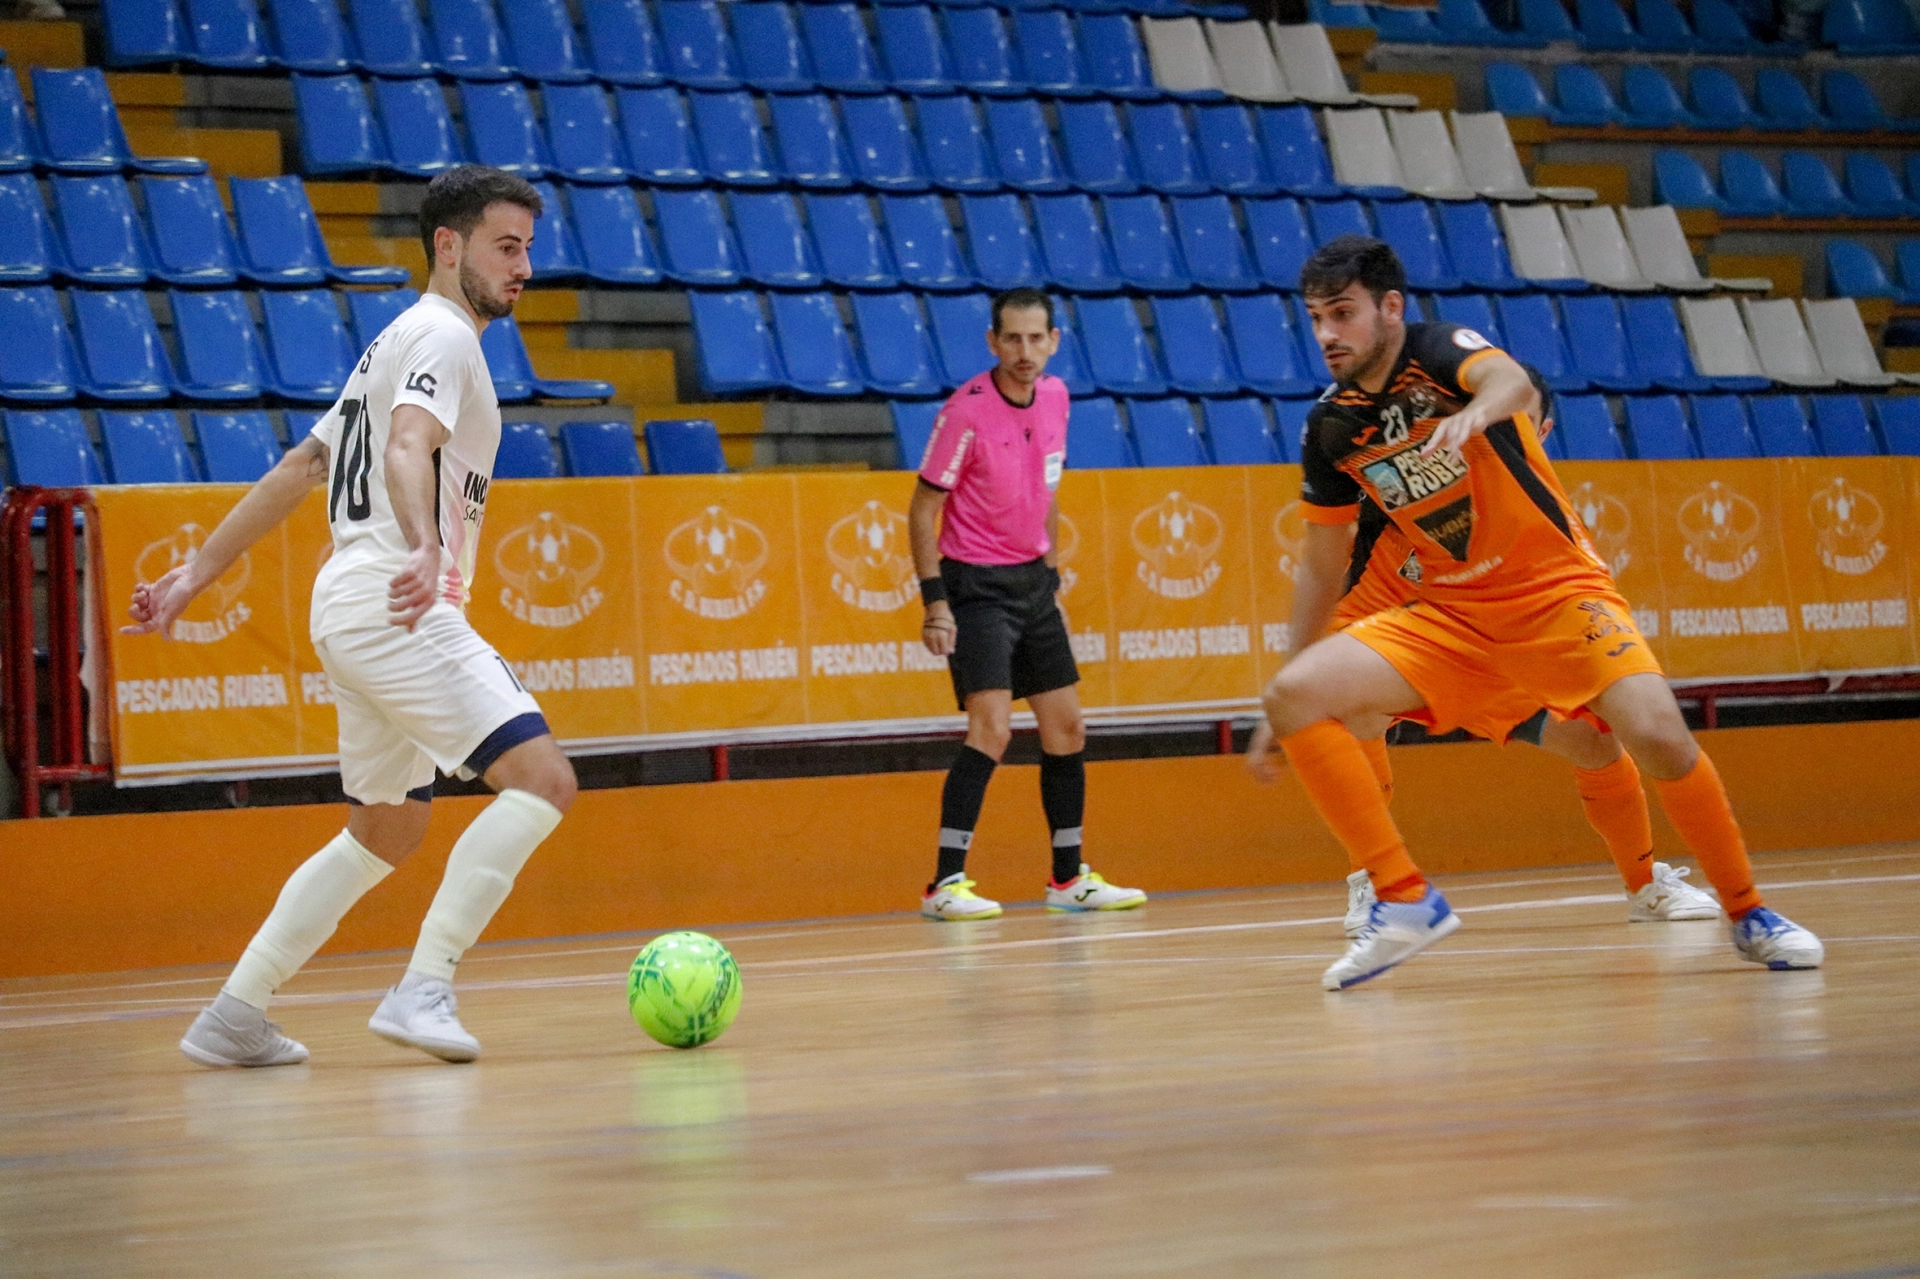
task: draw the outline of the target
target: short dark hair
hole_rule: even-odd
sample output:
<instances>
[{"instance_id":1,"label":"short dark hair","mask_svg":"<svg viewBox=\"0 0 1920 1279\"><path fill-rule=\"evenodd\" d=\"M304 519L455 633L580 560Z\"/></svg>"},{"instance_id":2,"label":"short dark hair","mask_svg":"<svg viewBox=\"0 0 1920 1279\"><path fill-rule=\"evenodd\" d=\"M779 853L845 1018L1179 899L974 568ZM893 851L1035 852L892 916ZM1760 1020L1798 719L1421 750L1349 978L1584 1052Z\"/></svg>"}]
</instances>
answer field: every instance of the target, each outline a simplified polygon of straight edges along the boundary
<instances>
[{"instance_id":1,"label":"short dark hair","mask_svg":"<svg viewBox=\"0 0 1920 1279\"><path fill-rule=\"evenodd\" d=\"M436 259L434 236L439 227L449 227L465 240L483 218L488 207L496 203L511 203L526 209L538 219L545 205L538 191L527 180L484 165L461 165L439 174L428 185L419 213L420 233L430 272Z\"/></svg>"},{"instance_id":2,"label":"short dark hair","mask_svg":"<svg viewBox=\"0 0 1920 1279\"><path fill-rule=\"evenodd\" d=\"M1000 332L1003 312L1008 309L1023 309L1036 308L1044 311L1048 329L1055 327L1053 304L1049 295L1043 290L1027 287L1019 287L995 295L991 303L992 329L996 334Z\"/></svg>"},{"instance_id":3,"label":"short dark hair","mask_svg":"<svg viewBox=\"0 0 1920 1279\"><path fill-rule=\"evenodd\" d=\"M1376 304L1390 291L1407 292L1407 282L1403 266L1392 248L1376 238L1345 233L1322 246L1302 266L1299 278L1300 291L1307 297L1332 297L1357 281L1368 290Z\"/></svg>"}]
</instances>

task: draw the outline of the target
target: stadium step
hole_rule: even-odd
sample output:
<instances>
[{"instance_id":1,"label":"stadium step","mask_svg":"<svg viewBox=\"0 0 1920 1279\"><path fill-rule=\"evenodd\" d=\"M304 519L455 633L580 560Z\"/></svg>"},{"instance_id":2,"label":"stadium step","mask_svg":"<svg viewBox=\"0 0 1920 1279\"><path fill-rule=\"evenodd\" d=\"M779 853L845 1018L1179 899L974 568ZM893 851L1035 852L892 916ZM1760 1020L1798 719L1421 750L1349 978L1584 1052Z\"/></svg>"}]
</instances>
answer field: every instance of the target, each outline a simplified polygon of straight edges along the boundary
<instances>
[{"instance_id":1,"label":"stadium step","mask_svg":"<svg viewBox=\"0 0 1920 1279\"><path fill-rule=\"evenodd\" d=\"M24 85L28 79L28 67L74 68L86 65L85 44L82 24L75 22L0 21L0 48L6 51L8 62Z\"/></svg>"},{"instance_id":2,"label":"stadium step","mask_svg":"<svg viewBox=\"0 0 1920 1279\"><path fill-rule=\"evenodd\" d=\"M1803 258L1796 254L1715 254L1708 255L1708 275L1715 278L1765 278L1773 280L1773 289L1766 296L1770 298L1797 298L1806 296L1804 284L1805 266Z\"/></svg>"}]
</instances>

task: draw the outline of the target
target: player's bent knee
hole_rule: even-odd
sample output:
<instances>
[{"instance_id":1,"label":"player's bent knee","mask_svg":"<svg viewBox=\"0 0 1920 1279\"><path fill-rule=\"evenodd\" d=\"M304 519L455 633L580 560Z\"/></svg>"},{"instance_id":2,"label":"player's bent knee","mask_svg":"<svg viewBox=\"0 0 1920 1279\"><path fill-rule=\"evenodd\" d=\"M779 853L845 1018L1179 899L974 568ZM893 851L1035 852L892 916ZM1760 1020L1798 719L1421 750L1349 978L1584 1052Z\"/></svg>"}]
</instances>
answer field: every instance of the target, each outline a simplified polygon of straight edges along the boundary
<instances>
[{"instance_id":1,"label":"player's bent knee","mask_svg":"<svg viewBox=\"0 0 1920 1279\"><path fill-rule=\"evenodd\" d=\"M543 736L519 744L501 756L487 772L485 780L496 791L512 789L528 792L542 799L563 813L569 811L577 795L577 780L572 764L551 736Z\"/></svg>"}]
</instances>

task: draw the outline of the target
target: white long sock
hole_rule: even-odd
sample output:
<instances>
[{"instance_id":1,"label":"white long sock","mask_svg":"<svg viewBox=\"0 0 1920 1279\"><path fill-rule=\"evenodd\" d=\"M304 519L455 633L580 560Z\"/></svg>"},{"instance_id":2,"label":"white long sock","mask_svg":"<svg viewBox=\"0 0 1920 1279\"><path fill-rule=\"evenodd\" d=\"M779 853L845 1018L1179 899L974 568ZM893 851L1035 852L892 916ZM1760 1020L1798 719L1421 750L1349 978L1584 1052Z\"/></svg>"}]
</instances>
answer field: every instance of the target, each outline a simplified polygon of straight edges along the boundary
<instances>
[{"instance_id":1,"label":"white long sock","mask_svg":"<svg viewBox=\"0 0 1920 1279\"><path fill-rule=\"evenodd\" d=\"M349 908L390 873L393 867L377 857L344 830L291 874L267 919L250 942L223 989L225 993L263 1011L277 988L293 975L328 940Z\"/></svg>"},{"instance_id":2,"label":"white long sock","mask_svg":"<svg viewBox=\"0 0 1920 1279\"><path fill-rule=\"evenodd\" d=\"M451 981L458 961L478 938L509 893L520 868L563 818L560 810L529 791L506 789L466 828L451 851L442 883L422 925L418 943L409 965L409 972Z\"/></svg>"}]
</instances>

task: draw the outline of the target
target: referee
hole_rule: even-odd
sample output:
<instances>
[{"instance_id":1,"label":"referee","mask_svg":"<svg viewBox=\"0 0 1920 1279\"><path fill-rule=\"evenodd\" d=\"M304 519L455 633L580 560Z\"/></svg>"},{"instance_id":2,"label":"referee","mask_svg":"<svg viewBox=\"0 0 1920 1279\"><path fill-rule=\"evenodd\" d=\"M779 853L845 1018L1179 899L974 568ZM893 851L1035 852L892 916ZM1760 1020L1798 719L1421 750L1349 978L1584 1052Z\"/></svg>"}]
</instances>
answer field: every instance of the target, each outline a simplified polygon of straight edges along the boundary
<instances>
[{"instance_id":1,"label":"referee","mask_svg":"<svg viewBox=\"0 0 1920 1279\"><path fill-rule=\"evenodd\" d=\"M922 638L930 653L947 656L958 702L968 717L968 732L943 789L937 869L922 901L922 915L935 920L985 919L1000 915L1000 904L976 895L964 866L988 783L1011 738L1011 703L1026 698L1041 734L1041 799L1052 834L1053 863L1045 900L1051 912L1130 909L1146 902L1145 892L1112 886L1082 862L1085 732L1055 559L1056 496L1065 458L1069 397L1063 382L1043 373L1060 340L1049 296L1035 289L1016 289L996 296L987 341L998 365L957 388L936 420L910 507L911 548L926 610Z\"/></svg>"}]
</instances>

